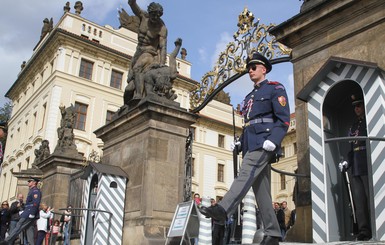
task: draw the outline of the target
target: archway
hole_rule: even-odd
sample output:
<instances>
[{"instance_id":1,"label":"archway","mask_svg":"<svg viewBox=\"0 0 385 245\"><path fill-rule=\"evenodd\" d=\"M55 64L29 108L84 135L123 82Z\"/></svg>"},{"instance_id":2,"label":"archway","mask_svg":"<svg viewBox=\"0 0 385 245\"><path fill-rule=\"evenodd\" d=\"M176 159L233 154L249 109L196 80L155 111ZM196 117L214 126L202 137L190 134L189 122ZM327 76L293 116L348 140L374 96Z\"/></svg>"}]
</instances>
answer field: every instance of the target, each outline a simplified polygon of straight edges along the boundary
<instances>
[{"instance_id":1,"label":"archway","mask_svg":"<svg viewBox=\"0 0 385 245\"><path fill-rule=\"evenodd\" d=\"M346 141L333 141L325 144L324 149L326 189L327 211L327 218L329 226L329 235L331 241L345 240L353 240L353 226L352 211L349 199L347 180L345 173L341 173L338 167L339 162L347 159L347 154L349 150L349 143ZM363 97L363 93L361 87L357 82L350 80L344 80L333 85L326 94L322 109L323 121L323 136L325 140L342 137L347 137L348 131L354 119L354 114L352 104L351 95L354 95Z\"/></svg>"}]
</instances>

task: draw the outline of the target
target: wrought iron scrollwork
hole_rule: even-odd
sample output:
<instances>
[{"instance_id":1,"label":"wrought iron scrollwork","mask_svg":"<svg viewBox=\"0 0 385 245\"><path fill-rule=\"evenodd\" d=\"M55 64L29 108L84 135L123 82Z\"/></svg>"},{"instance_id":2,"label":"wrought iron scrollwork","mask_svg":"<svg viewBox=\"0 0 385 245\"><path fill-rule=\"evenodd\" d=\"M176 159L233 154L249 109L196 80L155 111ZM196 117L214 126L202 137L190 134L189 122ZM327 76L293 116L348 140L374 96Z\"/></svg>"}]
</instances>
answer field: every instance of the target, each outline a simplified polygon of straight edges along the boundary
<instances>
[{"instance_id":1,"label":"wrought iron scrollwork","mask_svg":"<svg viewBox=\"0 0 385 245\"><path fill-rule=\"evenodd\" d=\"M190 128L188 137L186 139L185 152L186 150L185 159L185 174L183 196L183 200L186 202L192 200L192 153L192 149L193 135L192 128L191 130Z\"/></svg>"},{"instance_id":2,"label":"wrought iron scrollwork","mask_svg":"<svg viewBox=\"0 0 385 245\"><path fill-rule=\"evenodd\" d=\"M259 23L259 19L254 23L254 16L246 7L243 12L239 15L237 27L238 25L238 29L234 36L234 41L229 43L224 51L219 54L219 57L212 71L207 72L202 78L201 82L197 89L191 93L190 105L193 112L198 112L205 105L221 90L229 84L246 73L246 60L248 55L256 51L260 53L270 60L272 64L290 61L291 49L276 41L275 37L269 34L270 30L276 26L272 24L267 25Z\"/></svg>"}]
</instances>

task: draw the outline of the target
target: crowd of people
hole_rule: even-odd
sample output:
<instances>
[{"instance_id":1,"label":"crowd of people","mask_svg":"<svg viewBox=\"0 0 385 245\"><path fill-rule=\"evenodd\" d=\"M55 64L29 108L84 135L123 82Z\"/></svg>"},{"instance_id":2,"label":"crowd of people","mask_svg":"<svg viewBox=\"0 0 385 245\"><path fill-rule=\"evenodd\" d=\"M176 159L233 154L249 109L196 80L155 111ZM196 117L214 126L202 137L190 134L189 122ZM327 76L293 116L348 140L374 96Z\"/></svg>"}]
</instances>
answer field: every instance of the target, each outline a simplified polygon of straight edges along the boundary
<instances>
[{"instance_id":1,"label":"crowd of people","mask_svg":"<svg viewBox=\"0 0 385 245\"><path fill-rule=\"evenodd\" d=\"M280 227L281 233L281 239L279 240L283 241L285 239L287 231L294 225L296 216L296 211L295 209L291 210L288 208L287 203L288 202L284 201L280 203L278 202L272 202L273 207Z\"/></svg>"},{"instance_id":2,"label":"crowd of people","mask_svg":"<svg viewBox=\"0 0 385 245\"><path fill-rule=\"evenodd\" d=\"M29 192L25 202L24 197L21 193L17 195L17 200L10 205L7 201L3 201L0 213L0 244L15 244L15 243L27 245L47 245L56 244L58 237L62 237L63 245L67 245L69 244L71 220L71 206L70 204L60 219L54 219L53 209L45 203L41 201L41 193L37 185L40 179L30 177L28 181Z\"/></svg>"}]
</instances>

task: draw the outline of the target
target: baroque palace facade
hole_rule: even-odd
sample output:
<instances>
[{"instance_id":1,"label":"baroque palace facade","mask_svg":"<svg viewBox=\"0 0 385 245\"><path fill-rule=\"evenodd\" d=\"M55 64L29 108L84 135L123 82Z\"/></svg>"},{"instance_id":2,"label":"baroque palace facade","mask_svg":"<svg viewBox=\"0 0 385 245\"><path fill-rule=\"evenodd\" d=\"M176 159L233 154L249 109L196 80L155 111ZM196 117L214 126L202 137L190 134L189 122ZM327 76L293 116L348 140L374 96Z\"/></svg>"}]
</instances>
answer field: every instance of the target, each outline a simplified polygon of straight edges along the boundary
<instances>
[{"instance_id":1,"label":"baroque palace facade","mask_svg":"<svg viewBox=\"0 0 385 245\"><path fill-rule=\"evenodd\" d=\"M5 95L11 99L14 106L9 125L6 151L0 179L0 199L14 201L18 192L17 179L12 174L31 168L35 159L34 151L40 147L42 140L48 140L52 153L58 140L57 131L61 120L60 106L74 106L76 110L75 141L78 151L87 159L89 155L95 152L102 156L103 143L93 132L110 121L113 114L123 105L123 95L129 67L137 45L137 33L126 28L115 29L110 26L101 26L81 17L81 13L73 14L67 10L55 26L42 36L35 48L32 55L20 72L17 79ZM225 194L233 179L233 157L229 146L233 139L232 106L213 99L200 113L200 118L193 128L194 135L193 150L193 168L192 191L207 196L219 198ZM190 93L198 83L190 78L191 64L184 58L177 58L178 76L174 83L174 88L178 97L176 100L182 108L189 109ZM292 126L283 143L286 155L273 167L292 172L297 166L295 140L295 118L292 117ZM294 183L293 178L272 173L272 190L273 200L280 201L287 200L290 208L294 208L291 200ZM236 114L235 122L239 134L242 126L242 118Z\"/></svg>"}]
</instances>

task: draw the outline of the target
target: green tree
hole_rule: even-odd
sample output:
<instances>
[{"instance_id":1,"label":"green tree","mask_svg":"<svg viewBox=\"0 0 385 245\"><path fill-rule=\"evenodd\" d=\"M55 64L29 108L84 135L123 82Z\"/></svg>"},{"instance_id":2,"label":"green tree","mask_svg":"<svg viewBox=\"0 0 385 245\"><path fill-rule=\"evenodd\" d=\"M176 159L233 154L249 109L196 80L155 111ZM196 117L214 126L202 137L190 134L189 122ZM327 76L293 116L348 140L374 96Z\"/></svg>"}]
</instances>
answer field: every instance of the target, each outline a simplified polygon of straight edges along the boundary
<instances>
[{"instance_id":1,"label":"green tree","mask_svg":"<svg viewBox=\"0 0 385 245\"><path fill-rule=\"evenodd\" d=\"M8 122L9 119L11 115L12 111L12 106L11 101L7 101L0 109L0 122ZM6 137L2 137L0 140L1 144L0 147L2 147L2 151L4 152L6 143ZM0 167L3 162L3 157L1 155L0 160ZM1 172L1 168L0 168L0 172Z\"/></svg>"},{"instance_id":2,"label":"green tree","mask_svg":"<svg viewBox=\"0 0 385 245\"><path fill-rule=\"evenodd\" d=\"M4 107L0 107L0 122L6 122L10 119L12 111L13 106L11 101L7 101L3 106Z\"/></svg>"}]
</instances>

